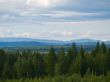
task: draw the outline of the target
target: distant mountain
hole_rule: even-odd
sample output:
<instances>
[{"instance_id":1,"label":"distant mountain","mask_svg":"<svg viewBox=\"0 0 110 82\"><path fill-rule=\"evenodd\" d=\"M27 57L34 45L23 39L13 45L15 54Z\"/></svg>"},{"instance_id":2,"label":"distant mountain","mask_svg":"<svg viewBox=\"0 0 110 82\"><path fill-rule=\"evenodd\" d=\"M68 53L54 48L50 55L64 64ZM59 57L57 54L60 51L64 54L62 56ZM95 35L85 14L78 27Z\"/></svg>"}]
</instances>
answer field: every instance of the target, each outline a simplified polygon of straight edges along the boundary
<instances>
[{"instance_id":1,"label":"distant mountain","mask_svg":"<svg viewBox=\"0 0 110 82\"><path fill-rule=\"evenodd\" d=\"M38 39L25 38L0 38L0 42L34 42L32 41L37 42L42 42L55 43L62 43L63 41L54 40L50 40ZM65 42L64 41L64 43L65 43Z\"/></svg>"},{"instance_id":2,"label":"distant mountain","mask_svg":"<svg viewBox=\"0 0 110 82\"><path fill-rule=\"evenodd\" d=\"M38 42L0 42L0 47L20 47L23 46L21 47L32 46L48 46L49 44Z\"/></svg>"},{"instance_id":3,"label":"distant mountain","mask_svg":"<svg viewBox=\"0 0 110 82\"><path fill-rule=\"evenodd\" d=\"M0 47L9 47L24 46L45 46L60 45L71 45L73 42L77 44L78 45L97 45L95 44L99 41L100 42L103 42L99 40L87 39L80 39L68 41L63 41L53 40L49 40L37 39L23 38L0 38ZM109 44L110 46L110 41L106 41L104 42L108 45Z\"/></svg>"},{"instance_id":4,"label":"distant mountain","mask_svg":"<svg viewBox=\"0 0 110 82\"><path fill-rule=\"evenodd\" d=\"M87 39L78 39L76 40L71 41L75 43L78 45L94 45L98 42L103 42L99 40Z\"/></svg>"},{"instance_id":5,"label":"distant mountain","mask_svg":"<svg viewBox=\"0 0 110 82\"><path fill-rule=\"evenodd\" d=\"M78 43L91 42L97 42L101 40L99 40L87 39L78 39L76 40L72 40L77 43Z\"/></svg>"},{"instance_id":6,"label":"distant mountain","mask_svg":"<svg viewBox=\"0 0 110 82\"><path fill-rule=\"evenodd\" d=\"M0 47L10 47L23 46L42 46L55 45L63 45L67 43L63 41L53 40L48 40L38 39L24 38L0 38Z\"/></svg>"},{"instance_id":7,"label":"distant mountain","mask_svg":"<svg viewBox=\"0 0 110 82\"><path fill-rule=\"evenodd\" d=\"M29 41L27 42L32 41L36 41L36 39L24 38L0 38L0 42L26 42Z\"/></svg>"}]
</instances>

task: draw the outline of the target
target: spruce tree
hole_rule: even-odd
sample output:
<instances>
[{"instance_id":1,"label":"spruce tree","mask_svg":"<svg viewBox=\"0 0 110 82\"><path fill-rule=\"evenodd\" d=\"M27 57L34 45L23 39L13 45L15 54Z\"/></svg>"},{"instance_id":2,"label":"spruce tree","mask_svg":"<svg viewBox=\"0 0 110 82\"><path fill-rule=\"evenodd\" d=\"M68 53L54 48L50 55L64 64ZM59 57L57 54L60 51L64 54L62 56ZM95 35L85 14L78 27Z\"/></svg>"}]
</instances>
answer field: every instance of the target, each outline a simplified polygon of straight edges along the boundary
<instances>
[{"instance_id":1,"label":"spruce tree","mask_svg":"<svg viewBox=\"0 0 110 82\"><path fill-rule=\"evenodd\" d=\"M34 74L33 72L34 76L39 78L40 77L44 77L45 73L45 67L44 60L41 54L37 52L38 53L35 53L32 60L34 72Z\"/></svg>"},{"instance_id":2,"label":"spruce tree","mask_svg":"<svg viewBox=\"0 0 110 82\"><path fill-rule=\"evenodd\" d=\"M58 61L55 68L56 68L55 71L57 75L61 75L65 74L67 69L66 70L67 66L65 64L65 53L64 48L61 48L59 55L58 53L59 57L58 55Z\"/></svg>"},{"instance_id":3,"label":"spruce tree","mask_svg":"<svg viewBox=\"0 0 110 82\"><path fill-rule=\"evenodd\" d=\"M53 47L51 47L48 54L47 54L45 59L46 69L46 74L50 76L53 76L54 74L55 66L57 58L56 57L55 51Z\"/></svg>"},{"instance_id":4,"label":"spruce tree","mask_svg":"<svg viewBox=\"0 0 110 82\"><path fill-rule=\"evenodd\" d=\"M1 73L2 75L4 65L6 61L6 57L5 52L4 50L0 49L0 79L1 77Z\"/></svg>"},{"instance_id":5,"label":"spruce tree","mask_svg":"<svg viewBox=\"0 0 110 82\"><path fill-rule=\"evenodd\" d=\"M87 69L87 61L85 57L85 52L82 46L81 47L81 48L79 52L80 57L81 56L79 61L81 62L80 65L80 73L83 77L85 73L86 73Z\"/></svg>"}]
</instances>

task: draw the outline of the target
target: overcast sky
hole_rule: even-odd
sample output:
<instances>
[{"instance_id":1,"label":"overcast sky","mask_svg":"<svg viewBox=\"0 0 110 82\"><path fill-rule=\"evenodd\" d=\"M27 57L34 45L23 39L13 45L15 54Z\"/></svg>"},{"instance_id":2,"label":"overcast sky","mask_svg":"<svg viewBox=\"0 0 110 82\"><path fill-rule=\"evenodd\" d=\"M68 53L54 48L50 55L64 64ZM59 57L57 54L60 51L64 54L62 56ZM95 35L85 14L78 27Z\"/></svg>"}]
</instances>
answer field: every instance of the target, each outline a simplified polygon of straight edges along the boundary
<instances>
[{"instance_id":1,"label":"overcast sky","mask_svg":"<svg viewBox=\"0 0 110 82\"><path fill-rule=\"evenodd\" d=\"M24 37L41 39L45 39L62 40L70 40L84 38L96 39L105 40L110 40L110 0L0 0L0 37Z\"/></svg>"}]
</instances>

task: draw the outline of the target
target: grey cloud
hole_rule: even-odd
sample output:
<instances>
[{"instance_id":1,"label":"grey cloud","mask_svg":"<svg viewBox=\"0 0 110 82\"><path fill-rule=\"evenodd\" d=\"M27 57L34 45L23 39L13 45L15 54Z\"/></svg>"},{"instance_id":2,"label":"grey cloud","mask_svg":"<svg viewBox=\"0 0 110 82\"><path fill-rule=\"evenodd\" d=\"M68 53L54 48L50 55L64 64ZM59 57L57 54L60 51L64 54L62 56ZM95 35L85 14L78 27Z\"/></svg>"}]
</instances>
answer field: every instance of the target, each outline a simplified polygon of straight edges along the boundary
<instances>
[{"instance_id":1,"label":"grey cloud","mask_svg":"<svg viewBox=\"0 0 110 82\"><path fill-rule=\"evenodd\" d=\"M51 3L54 3L52 7L52 5L47 8L39 7L38 6L26 5L26 2L29 0L0 0L0 17L1 17L0 21L3 22L40 22L38 21L43 22L51 22L49 21L53 22L60 21L58 22L71 21L78 21L93 20L97 20L110 19L110 0L56 0L58 1L56 5L54 1Z\"/></svg>"}]
</instances>

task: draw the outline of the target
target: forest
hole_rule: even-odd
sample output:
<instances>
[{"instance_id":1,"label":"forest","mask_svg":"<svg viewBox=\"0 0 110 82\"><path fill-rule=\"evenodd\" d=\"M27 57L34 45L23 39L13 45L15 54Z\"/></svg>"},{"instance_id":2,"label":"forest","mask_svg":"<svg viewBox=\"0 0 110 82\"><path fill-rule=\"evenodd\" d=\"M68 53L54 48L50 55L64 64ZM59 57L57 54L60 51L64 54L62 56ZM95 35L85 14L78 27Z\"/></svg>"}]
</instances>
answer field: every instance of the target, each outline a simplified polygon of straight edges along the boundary
<instances>
[{"instance_id":1,"label":"forest","mask_svg":"<svg viewBox=\"0 0 110 82\"><path fill-rule=\"evenodd\" d=\"M97 42L97 43L94 49L90 51L85 51L85 50L82 45L78 51L76 44L74 42L71 47L69 47L65 52L65 50L62 46L59 52L56 52L54 48L52 46L47 53L41 53L38 51L35 52L27 50L21 52L19 51L14 52L16 53L10 52L6 52L5 50L1 49L0 50L0 82L110 82L110 47L109 49L105 43L103 43Z\"/></svg>"}]
</instances>

